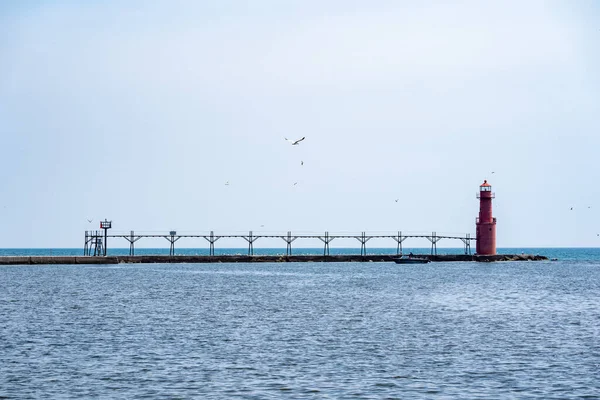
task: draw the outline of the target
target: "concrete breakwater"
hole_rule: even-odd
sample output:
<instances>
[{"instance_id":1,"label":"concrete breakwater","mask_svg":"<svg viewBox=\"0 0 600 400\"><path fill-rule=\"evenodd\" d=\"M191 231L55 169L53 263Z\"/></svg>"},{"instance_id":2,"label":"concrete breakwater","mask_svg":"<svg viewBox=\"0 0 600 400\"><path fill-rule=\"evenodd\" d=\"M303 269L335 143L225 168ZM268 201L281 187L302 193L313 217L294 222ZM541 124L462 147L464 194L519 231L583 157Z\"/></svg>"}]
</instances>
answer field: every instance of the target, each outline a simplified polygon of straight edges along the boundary
<instances>
[{"instance_id":1,"label":"concrete breakwater","mask_svg":"<svg viewBox=\"0 0 600 400\"><path fill-rule=\"evenodd\" d=\"M0 257L0 265L40 265L55 264L108 264L131 263L244 263L267 262L393 262L397 255L289 255L248 256L244 255L218 255L214 256L196 255L173 255L112 256L10 256ZM459 255L415 255L415 257L427 258L433 262L464 262L468 261L485 262L508 261L535 261L548 260L546 256L524 254L518 255L499 254L486 256L458 254Z\"/></svg>"}]
</instances>

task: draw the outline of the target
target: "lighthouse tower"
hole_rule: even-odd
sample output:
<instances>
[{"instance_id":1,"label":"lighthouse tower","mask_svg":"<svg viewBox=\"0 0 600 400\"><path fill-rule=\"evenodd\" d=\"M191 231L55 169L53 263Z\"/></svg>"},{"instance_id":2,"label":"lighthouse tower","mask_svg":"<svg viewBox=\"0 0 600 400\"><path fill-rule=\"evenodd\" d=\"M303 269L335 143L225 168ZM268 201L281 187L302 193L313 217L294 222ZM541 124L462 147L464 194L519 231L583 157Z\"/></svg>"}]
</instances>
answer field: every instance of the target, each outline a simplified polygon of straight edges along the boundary
<instances>
[{"instance_id":1,"label":"lighthouse tower","mask_svg":"<svg viewBox=\"0 0 600 400\"><path fill-rule=\"evenodd\" d=\"M480 187L480 191L477 196L480 200L480 207L479 216L476 220L476 253L479 255L496 255L496 219L492 215L492 199L496 196L491 190L491 186L485 179L484 182Z\"/></svg>"}]
</instances>

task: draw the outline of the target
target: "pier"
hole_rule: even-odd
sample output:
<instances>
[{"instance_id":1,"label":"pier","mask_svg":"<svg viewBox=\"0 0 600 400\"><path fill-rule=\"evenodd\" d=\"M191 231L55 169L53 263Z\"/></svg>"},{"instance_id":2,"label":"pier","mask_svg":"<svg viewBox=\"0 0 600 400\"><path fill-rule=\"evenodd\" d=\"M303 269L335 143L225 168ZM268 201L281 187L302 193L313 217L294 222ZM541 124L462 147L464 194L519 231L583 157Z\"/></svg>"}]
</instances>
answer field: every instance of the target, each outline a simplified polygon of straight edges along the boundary
<instances>
[{"instance_id":1,"label":"pier","mask_svg":"<svg viewBox=\"0 0 600 400\"><path fill-rule=\"evenodd\" d=\"M219 239L231 238L246 242L248 246L247 256L254 256L254 243L259 239L282 239L286 244L286 256L293 256L293 244L296 240L319 239L323 244L323 256L330 256L330 243L336 239L355 239L360 246L360 256L367 256L367 242L373 239L387 239L395 244L397 257L402 255L403 243L406 239L413 238L427 240L431 246L430 256L437 255L437 243L442 239L446 240L461 241L464 247L464 255L471 255L471 241L477 240L468 233L463 236L439 235L435 232L428 234L404 234L400 231L390 234L368 234L364 231L359 234L337 233L324 232L323 234L294 234L290 231L283 234L266 234L262 233L256 234L251 230L246 234L231 234L225 233L217 234L213 231L204 233L178 234L175 230L163 233L137 234L133 231L122 233L116 233L108 234L106 230L110 228L110 221L101 222L102 231L85 231L84 248L84 256L107 256L108 238L124 240L129 243L129 256L135 256L135 243L144 238L164 238L169 244L169 256L175 256L175 243L183 238L203 239L204 244L208 243L209 256L215 256L215 244Z\"/></svg>"},{"instance_id":2,"label":"pier","mask_svg":"<svg viewBox=\"0 0 600 400\"><path fill-rule=\"evenodd\" d=\"M396 255L331 255L327 256L315 255L279 255L271 256L259 255L255 256L237 255L218 255L214 256L188 255L145 255L141 256L13 256L0 257L0 265L48 265L91 264L143 264L162 263L166 264L183 263L249 263L274 262L278 263L287 262L365 262L392 263ZM479 262L514 261L534 261L549 260L544 256L523 254L519 255L506 255L502 254L477 256L465 254L443 255L433 255L421 254L414 257L426 258L434 262L467 262L471 261ZM423 266L410 265L411 268L420 268Z\"/></svg>"}]
</instances>

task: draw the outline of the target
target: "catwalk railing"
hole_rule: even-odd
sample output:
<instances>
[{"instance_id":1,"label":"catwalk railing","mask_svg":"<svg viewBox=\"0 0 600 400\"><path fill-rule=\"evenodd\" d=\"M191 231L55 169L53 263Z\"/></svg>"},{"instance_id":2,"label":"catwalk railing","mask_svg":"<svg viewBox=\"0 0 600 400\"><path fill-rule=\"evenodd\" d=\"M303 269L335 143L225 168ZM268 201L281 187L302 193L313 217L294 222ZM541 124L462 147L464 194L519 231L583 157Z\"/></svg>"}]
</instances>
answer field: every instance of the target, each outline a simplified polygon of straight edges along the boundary
<instances>
[{"instance_id":1,"label":"catwalk railing","mask_svg":"<svg viewBox=\"0 0 600 400\"><path fill-rule=\"evenodd\" d=\"M292 255L292 243L299 239L318 239L324 244L323 251L324 256L329 255L331 242L336 239L356 239L360 244L360 255L367 255L367 243L372 239L390 239L396 243L396 253L401 256L403 243L406 239L413 238L428 240L431 245L431 255L437 255L437 243L442 239L463 241L464 249L464 254L471 254L471 241L477 240L468 233L463 236L439 235L435 232L428 234L403 234L400 230L395 234L378 234L370 235L365 232L358 234L332 234L328 232L321 234L292 234L291 230L283 234L254 234L252 230L247 234L215 234L213 230L205 234L200 233L192 234L179 234L175 231L171 231L165 234L158 233L144 234L137 234L133 231L126 233L118 233L108 234L104 231L85 231L84 255L91 256L106 255L107 245L107 238L118 238L126 240L129 244L129 255L135 255L135 243L143 238L165 238L169 243L169 255L175 255L175 243L182 238L195 238L204 239L208 244L210 257L215 255L215 244L219 239L230 238L244 240L248 245L248 255L254 255L254 243L259 239L282 239L286 244L286 255Z\"/></svg>"}]
</instances>

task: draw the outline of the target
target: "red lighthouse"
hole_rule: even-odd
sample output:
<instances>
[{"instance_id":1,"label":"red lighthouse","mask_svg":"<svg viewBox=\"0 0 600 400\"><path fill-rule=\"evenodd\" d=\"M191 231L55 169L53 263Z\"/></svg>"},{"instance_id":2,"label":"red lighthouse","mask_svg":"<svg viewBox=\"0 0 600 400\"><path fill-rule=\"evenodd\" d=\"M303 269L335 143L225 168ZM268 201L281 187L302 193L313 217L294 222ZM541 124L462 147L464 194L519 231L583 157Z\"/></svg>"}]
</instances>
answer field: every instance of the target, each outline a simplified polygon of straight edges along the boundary
<instances>
[{"instance_id":1,"label":"red lighthouse","mask_svg":"<svg viewBox=\"0 0 600 400\"><path fill-rule=\"evenodd\" d=\"M492 215L492 200L495 196L491 190L491 186L485 179L484 182L480 187L480 191L477 196L480 200L480 207L479 216L476 220L476 253L480 255L496 255L496 219Z\"/></svg>"}]
</instances>

